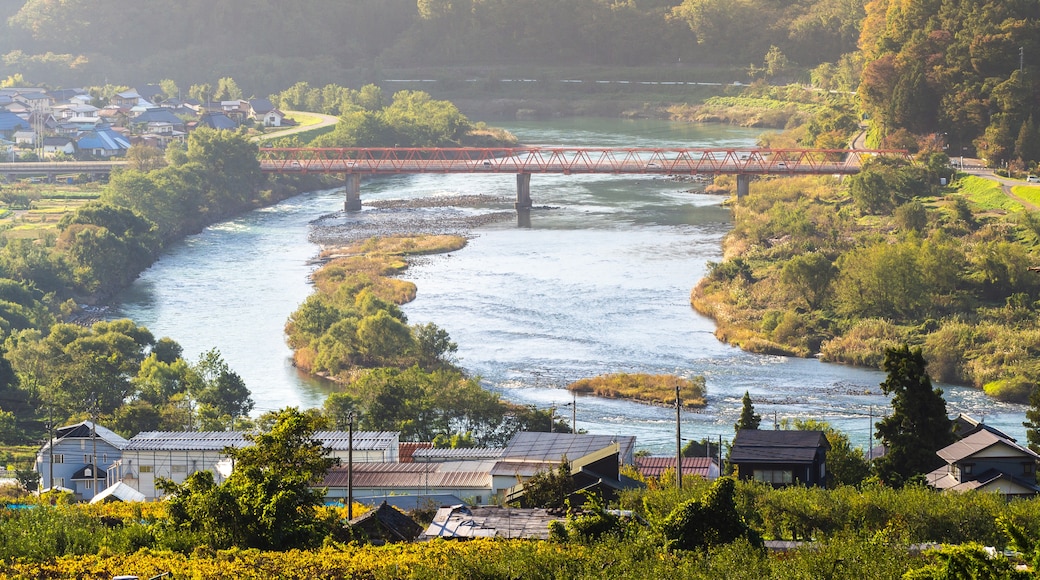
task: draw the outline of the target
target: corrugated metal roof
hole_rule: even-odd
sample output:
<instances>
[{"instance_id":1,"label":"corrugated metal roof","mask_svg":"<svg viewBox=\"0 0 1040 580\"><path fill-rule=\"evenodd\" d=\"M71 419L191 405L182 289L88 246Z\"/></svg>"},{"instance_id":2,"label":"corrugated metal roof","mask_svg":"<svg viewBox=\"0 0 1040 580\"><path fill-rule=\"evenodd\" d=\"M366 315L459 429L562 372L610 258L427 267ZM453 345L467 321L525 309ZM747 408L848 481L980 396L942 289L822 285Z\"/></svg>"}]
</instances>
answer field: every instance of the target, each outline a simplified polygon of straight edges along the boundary
<instances>
[{"instance_id":1,"label":"corrugated metal roof","mask_svg":"<svg viewBox=\"0 0 1040 580\"><path fill-rule=\"evenodd\" d=\"M67 438L81 438L88 439L92 437L90 421L84 421L77 424L61 427L56 430L55 437L55 446L63 440ZM100 425L94 425L94 433L98 439L102 440L118 449L123 449L129 443L127 439ZM50 440L43 447L41 453L49 449Z\"/></svg>"},{"instance_id":2,"label":"corrugated metal roof","mask_svg":"<svg viewBox=\"0 0 1040 580\"><path fill-rule=\"evenodd\" d=\"M412 452L412 456L416 461L425 460L443 460L466 459L496 459L502 457L505 449L501 448L456 448L452 449L427 447L417 449Z\"/></svg>"},{"instance_id":3,"label":"corrugated metal roof","mask_svg":"<svg viewBox=\"0 0 1040 580\"><path fill-rule=\"evenodd\" d=\"M208 450L219 451L229 446L242 447L248 444L244 437L246 431L210 432L159 432L154 431L139 433L129 440L125 449L133 451L171 451L186 450L193 451ZM382 450L396 444L398 434L394 432L370 432L363 431L354 433L354 449L359 451ZM315 433L315 438L334 451L346 450L349 445L349 433L344 431L321 431Z\"/></svg>"},{"instance_id":4,"label":"corrugated metal roof","mask_svg":"<svg viewBox=\"0 0 1040 580\"><path fill-rule=\"evenodd\" d=\"M636 464L639 472L645 477L659 477L665 470L675 470L675 457L659 456L636 457ZM715 459L706 457L683 457L682 464L684 474L694 474L708 477L711 466L715 465Z\"/></svg>"},{"instance_id":5,"label":"corrugated metal roof","mask_svg":"<svg viewBox=\"0 0 1040 580\"><path fill-rule=\"evenodd\" d=\"M570 460L577 459L615 443L620 444L620 459L624 464L631 461L635 440L635 436L626 436L532 432L519 432L511 439L502 455L503 459L517 459L549 461L557 463L565 456Z\"/></svg>"},{"instance_id":6,"label":"corrugated metal roof","mask_svg":"<svg viewBox=\"0 0 1040 580\"><path fill-rule=\"evenodd\" d=\"M551 515L544 509L529 509L488 507L470 508L463 506L454 506L439 509L433 521L421 537L430 538L434 537L457 538L490 537L513 538L548 539L550 522L563 519L563 516Z\"/></svg>"},{"instance_id":7,"label":"corrugated metal roof","mask_svg":"<svg viewBox=\"0 0 1040 580\"><path fill-rule=\"evenodd\" d=\"M443 464L433 463L358 463L353 466L353 487L358 488L385 488L408 489L435 488L457 488L490 489L492 484L491 475L486 471L443 470ZM321 486L331 488L348 486L348 469L342 465L329 470Z\"/></svg>"},{"instance_id":8,"label":"corrugated metal roof","mask_svg":"<svg viewBox=\"0 0 1040 580\"><path fill-rule=\"evenodd\" d=\"M494 476L514 476L529 477L539 472L557 468L561 462L515 461L502 460L497 462L490 473Z\"/></svg>"}]
</instances>

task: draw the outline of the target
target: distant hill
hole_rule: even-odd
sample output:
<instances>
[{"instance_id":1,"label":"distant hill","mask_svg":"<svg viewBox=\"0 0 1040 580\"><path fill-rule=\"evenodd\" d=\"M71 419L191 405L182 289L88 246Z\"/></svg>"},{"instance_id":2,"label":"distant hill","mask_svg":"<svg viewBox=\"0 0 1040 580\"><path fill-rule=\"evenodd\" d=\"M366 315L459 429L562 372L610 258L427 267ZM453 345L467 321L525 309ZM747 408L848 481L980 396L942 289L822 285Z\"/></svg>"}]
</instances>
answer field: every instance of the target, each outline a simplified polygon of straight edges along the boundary
<instances>
[{"instance_id":1,"label":"distant hill","mask_svg":"<svg viewBox=\"0 0 1040 580\"><path fill-rule=\"evenodd\" d=\"M680 65L763 66L771 47L790 65L805 68L837 60L841 54L855 50L864 0L820 0L791 3L772 0L643 0L624 2L601 0L302 0L291 3L262 0L246 3L229 0L183 0L179 2L119 2L28 0L0 0L0 15L10 15L0 39L0 79L17 72L37 82L69 84L97 83L100 78L129 85L169 78L184 84L232 76L247 93L266 94L303 80L319 86L354 79L359 83L374 80L382 70L431 66L486 66L533 67L578 65L615 66Z\"/></svg>"}]
</instances>

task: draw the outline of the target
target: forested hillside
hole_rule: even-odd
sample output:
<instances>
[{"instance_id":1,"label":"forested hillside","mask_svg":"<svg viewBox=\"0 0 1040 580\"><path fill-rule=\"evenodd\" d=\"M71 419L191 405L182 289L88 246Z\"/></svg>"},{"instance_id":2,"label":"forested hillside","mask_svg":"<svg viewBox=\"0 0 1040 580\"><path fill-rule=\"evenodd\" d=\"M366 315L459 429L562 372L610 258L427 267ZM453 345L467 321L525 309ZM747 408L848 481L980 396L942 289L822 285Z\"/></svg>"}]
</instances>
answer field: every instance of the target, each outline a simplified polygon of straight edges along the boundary
<instances>
[{"instance_id":1,"label":"forested hillside","mask_svg":"<svg viewBox=\"0 0 1040 580\"><path fill-rule=\"evenodd\" d=\"M940 133L951 146L951 155L977 152L993 165L1040 159L1040 146L1035 123L1040 94L1040 85L1036 81L1040 51L1040 4L1034 0L874 0L868 3L860 44L866 63L859 92L864 109L872 116L877 135L890 134L901 127L915 134Z\"/></svg>"},{"instance_id":2,"label":"forested hillside","mask_svg":"<svg viewBox=\"0 0 1040 580\"><path fill-rule=\"evenodd\" d=\"M855 50L864 0L624 0L450 0L305 0L288 5L277 2L254 2L247 8L230 0L129 4L86 1L0 0L0 14L8 20L0 39L0 78L19 72L28 78L55 84L83 83L118 74L120 82L139 83L167 77L186 84L203 78L233 76L247 92L262 95L302 80L316 85L373 80L384 70L422 66L672 66L737 69L764 67L767 53L774 63L813 67Z\"/></svg>"}]
</instances>

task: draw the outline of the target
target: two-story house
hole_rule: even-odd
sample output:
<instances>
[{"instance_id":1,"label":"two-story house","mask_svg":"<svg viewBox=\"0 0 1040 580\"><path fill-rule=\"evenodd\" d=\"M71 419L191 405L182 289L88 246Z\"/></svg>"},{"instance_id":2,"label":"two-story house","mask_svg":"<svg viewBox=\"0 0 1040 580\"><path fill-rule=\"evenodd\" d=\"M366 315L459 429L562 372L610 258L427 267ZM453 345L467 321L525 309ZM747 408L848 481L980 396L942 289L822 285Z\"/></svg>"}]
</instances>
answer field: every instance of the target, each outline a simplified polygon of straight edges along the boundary
<instances>
[{"instance_id":1,"label":"two-story house","mask_svg":"<svg viewBox=\"0 0 1040 580\"><path fill-rule=\"evenodd\" d=\"M45 489L63 488L72 490L79 499L90 500L100 491L106 488L106 471L120 459L123 449L129 443L126 439L106 428L85 421L57 429L53 441L48 441L37 454L35 468L41 479L41 487Z\"/></svg>"},{"instance_id":2,"label":"two-story house","mask_svg":"<svg viewBox=\"0 0 1040 580\"><path fill-rule=\"evenodd\" d=\"M995 428L980 424L976 429L958 441L936 452L948 464L928 474L927 479L929 484L939 490L964 491L968 490L995 491L1009 497L1032 497L1040 492L1036 479L1036 470L1040 455L1025 447L1018 445L1015 440Z\"/></svg>"}]
</instances>

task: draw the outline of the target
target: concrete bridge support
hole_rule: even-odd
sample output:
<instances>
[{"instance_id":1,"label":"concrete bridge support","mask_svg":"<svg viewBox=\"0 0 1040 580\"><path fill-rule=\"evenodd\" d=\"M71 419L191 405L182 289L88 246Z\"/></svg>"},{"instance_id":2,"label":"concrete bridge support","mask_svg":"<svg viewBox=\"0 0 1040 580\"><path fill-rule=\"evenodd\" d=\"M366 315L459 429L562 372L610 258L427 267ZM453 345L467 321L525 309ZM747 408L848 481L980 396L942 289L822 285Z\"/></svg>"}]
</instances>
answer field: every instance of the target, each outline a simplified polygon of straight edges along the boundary
<instances>
[{"instance_id":1,"label":"concrete bridge support","mask_svg":"<svg viewBox=\"0 0 1040 580\"><path fill-rule=\"evenodd\" d=\"M532 205L530 194L530 187L531 173L519 173L516 175L517 189L516 203L513 205L517 211L527 211L531 209Z\"/></svg>"},{"instance_id":2,"label":"concrete bridge support","mask_svg":"<svg viewBox=\"0 0 1040 580\"><path fill-rule=\"evenodd\" d=\"M360 174L356 173L347 173L345 176L345 196L344 211L361 211L362 205L360 194Z\"/></svg>"},{"instance_id":3,"label":"concrete bridge support","mask_svg":"<svg viewBox=\"0 0 1040 580\"><path fill-rule=\"evenodd\" d=\"M736 174L736 191L738 199L745 197L749 194L749 185L751 180L751 176L746 174Z\"/></svg>"}]
</instances>

